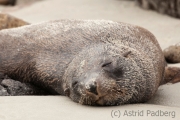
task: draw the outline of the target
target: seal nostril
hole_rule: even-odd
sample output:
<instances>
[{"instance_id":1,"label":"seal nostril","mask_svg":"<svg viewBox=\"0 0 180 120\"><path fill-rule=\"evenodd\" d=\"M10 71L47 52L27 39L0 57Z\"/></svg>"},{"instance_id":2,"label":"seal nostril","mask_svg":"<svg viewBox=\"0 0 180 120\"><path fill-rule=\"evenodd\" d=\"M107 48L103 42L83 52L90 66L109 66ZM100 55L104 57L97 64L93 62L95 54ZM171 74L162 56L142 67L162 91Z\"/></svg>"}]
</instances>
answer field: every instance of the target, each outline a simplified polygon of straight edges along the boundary
<instances>
[{"instance_id":1,"label":"seal nostril","mask_svg":"<svg viewBox=\"0 0 180 120\"><path fill-rule=\"evenodd\" d=\"M95 81L93 84L89 84L86 88L88 91L96 95L98 95L97 90L97 83Z\"/></svg>"}]
</instances>

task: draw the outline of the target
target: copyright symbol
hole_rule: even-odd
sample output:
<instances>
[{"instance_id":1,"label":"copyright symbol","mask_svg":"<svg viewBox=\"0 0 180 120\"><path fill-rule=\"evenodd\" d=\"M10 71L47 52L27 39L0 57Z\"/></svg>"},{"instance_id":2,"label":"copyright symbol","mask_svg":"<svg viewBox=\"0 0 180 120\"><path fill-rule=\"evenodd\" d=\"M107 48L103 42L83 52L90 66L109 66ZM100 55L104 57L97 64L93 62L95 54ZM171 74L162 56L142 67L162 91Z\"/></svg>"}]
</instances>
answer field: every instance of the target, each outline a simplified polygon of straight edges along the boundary
<instances>
[{"instance_id":1,"label":"copyright symbol","mask_svg":"<svg viewBox=\"0 0 180 120\"><path fill-rule=\"evenodd\" d=\"M111 117L114 118L120 118L121 114L120 110L112 110L111 113Z\"/></svg>"}]
</instances>

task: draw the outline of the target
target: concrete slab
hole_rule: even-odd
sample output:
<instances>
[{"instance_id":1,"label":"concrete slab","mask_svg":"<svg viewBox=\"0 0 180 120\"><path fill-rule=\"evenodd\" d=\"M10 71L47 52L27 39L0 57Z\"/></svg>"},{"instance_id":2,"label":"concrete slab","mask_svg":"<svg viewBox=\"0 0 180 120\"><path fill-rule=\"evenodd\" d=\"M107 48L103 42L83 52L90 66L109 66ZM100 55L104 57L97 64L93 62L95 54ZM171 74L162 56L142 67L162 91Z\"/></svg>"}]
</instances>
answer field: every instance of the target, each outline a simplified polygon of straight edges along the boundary
<instances>
[{"instance_id":1,"label":"concrete slab","mask_svg":"<svg viewBox=\"0 0 180 120\"><path fill-rule=\"evenodd\" d=\"M110 119L117 120L121 119L126 120L131 120L129 119L138 120L147 120L156 119L171 120L176 120L180 119L180 108L170 107L161 106L157 105L137 104L131 105L127 105L112 107L98 107L86 106L82 105L72 102L69 98L60 96L52 97L54 96L42 97L31 97L25 96L23 97L0 97L0 120L62 120L60 119L67 120L77 119L82 120L112 120Z\"/></svg>"}]
</instances>

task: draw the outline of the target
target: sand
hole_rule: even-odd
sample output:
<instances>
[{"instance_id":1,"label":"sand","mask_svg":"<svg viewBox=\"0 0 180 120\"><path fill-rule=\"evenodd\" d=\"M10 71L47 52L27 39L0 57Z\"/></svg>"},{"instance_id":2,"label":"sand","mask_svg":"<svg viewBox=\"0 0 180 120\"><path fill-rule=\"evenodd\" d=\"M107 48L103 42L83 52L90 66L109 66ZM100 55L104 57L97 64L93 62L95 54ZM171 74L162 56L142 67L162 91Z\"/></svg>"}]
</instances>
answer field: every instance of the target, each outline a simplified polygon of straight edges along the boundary
<instances>
[{"instance_id":1,"label":"sand","mask_svg":"<svg viewBox=\"0 0 180 120\"><path fill-rule=\"evenodd\" d=\"M154 97L146 103L142 104L135 104L112 107L93 107L81 105L73 102L68 98L63 96L34 96L12 97L0 97L0 120L57 120L63 119L64 120L77 119L78 117L79 120L88 119L94 120L99 119L107 120L114 119L126 119L128 120L133 119L138 120L145 119L150 120L148 119L176 120L180 119L180 83L175 84L169 84L161 86ZM129 0L46 0L38 1L32 4L28 4L20 7L17 6L13 8L8 7L0 7L0 10L3 11L27 21L31 23L35 23L45 21L59 19L104 19L129 23L141 26L147 29L153 33L156 37L159 42L162 49L166 48L170 45L180 42L180 19L173 18L169 16L159 14L153 11L144 10L138 7L133 1ZM126 112L133 113L127 116ZM179 63L173 66L180 66ZM151 114L146 113L151 111Z\"/></svg>"}]
</instances>

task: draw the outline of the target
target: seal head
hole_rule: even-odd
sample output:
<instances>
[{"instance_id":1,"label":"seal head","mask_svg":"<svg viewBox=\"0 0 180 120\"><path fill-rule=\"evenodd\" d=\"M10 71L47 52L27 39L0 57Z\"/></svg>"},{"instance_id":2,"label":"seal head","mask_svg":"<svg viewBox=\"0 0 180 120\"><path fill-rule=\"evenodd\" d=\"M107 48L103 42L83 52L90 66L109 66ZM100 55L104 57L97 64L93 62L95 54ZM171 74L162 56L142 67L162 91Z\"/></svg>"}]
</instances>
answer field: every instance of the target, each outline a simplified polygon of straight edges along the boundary
<instances>
[{"instance_id":1,"label":"seal head","mask_svg":"<svg viewBox=\"0 0 180 120\"><path fill-rule=\"evenodd\" d=\"M110 46L104 45L97 45L99 46L94 46L86 49L79 54L78 57L74 58L67 69L65 74L64 81L66 81L66 85L64 85L64 89L67 96L69 96L72 100L81 104L92 105L118 105L128 103L136 96L138 96L138 93L142 93L143 89L145 89L145 83L146 83L138 66L135 62L131 57L131 55L136 54L135 51L126 49L124 46L122 49L116 49L116 47L109 45ZM137 97L136 99L142 99Z\"/></svg>"}]
</instances>

